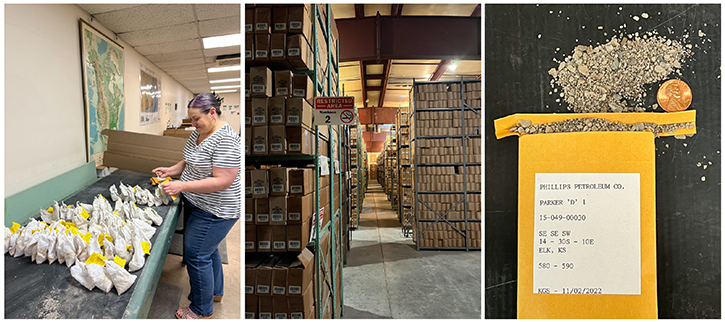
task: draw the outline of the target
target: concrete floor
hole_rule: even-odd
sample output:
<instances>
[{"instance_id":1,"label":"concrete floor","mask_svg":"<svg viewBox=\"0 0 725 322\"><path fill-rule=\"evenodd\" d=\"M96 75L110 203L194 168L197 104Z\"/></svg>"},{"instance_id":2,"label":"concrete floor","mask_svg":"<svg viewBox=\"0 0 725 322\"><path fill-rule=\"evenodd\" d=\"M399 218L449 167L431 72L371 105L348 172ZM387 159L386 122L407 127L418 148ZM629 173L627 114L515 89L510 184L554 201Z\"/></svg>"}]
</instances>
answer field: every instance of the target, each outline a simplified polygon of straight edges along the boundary
<instances>
[{"instance_id":1,"label":"concrete floor","mask_svg":"<svg viewBox=\"0 0 725 322\"><path fill-rule=\"evenodd\" d=\"M149 314L149 318L156 318L175 319L174 313L176 309L188 307L190 302L187 297L190 291L188 275L186 268L181 266L182 256L169 254L166 259L154 299ZM214 313L213 319L240 319L242 303L241 292L242 261L240 256L241 252L241 241L242 237L241 228L243 224L243 220L238 220L226 238L227 255L229 264L223 264L225 290L223 300L213 304Z\"/></svg>"},{"instance_id":2,"label":"concrete floor","mask_svg":"<svg viewBox=\"0 0 725 322\"><path fill-rule=\"evenodd\" d=\"M403 236L400 223L380 185L371 181L364 202L359 228L352 232L352 239L348 262L343 271L344 293L344 318L418 318L441 319L460 318L481 319L481 251L416 251L413 240Z\"/></svg>"}]
</instances>

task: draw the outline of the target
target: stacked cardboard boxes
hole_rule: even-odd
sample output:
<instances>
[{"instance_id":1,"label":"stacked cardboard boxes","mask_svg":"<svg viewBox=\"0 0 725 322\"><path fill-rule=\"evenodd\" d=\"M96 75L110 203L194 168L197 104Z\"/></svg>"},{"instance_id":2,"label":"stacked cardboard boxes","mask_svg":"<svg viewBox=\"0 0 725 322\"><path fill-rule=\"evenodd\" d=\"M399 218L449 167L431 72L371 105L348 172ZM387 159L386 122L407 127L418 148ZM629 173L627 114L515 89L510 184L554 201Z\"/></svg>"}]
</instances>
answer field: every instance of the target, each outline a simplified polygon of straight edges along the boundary
<instances>
[{"instance_id":1,"label":"stacked cardboard boxes","mask_svg":"<svg viewBox=\"0 0 725 322\"><path fill-rule=\"evenodd\" d=\"M481 84L479 80L474 82L466 82L462 84L459 82L450 82L426 84L419 84L416 86L415 99L415 109L436 108L461 108L462 102L471 107L481 107Z\"/></svg>"},{"instance_id":2,"label":"stacked cardboard boxes","mask_svg":"<svg viewBox=\"0 0 725 322\"><path fill-rule=\"evenodd\" d=\"M286 254L272 257L248 257L245 266L245 319L272 319L305 318L310 319L315 317L314 312L313 280L314 256L309 250L305 249L297 255Z\"/></svg>"}]
</instances>

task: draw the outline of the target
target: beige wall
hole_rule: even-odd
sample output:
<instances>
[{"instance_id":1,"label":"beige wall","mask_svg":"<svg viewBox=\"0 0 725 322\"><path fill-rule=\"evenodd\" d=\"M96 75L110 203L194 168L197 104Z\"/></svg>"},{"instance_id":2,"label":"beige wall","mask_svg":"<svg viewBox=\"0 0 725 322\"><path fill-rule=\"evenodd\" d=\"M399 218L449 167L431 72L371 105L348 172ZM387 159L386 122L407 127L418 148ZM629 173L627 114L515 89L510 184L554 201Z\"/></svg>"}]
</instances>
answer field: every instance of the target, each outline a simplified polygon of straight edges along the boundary
<instances>
[{"instance_id":1,"label":"beige wall","mask_svg":"<svg viewBox=\"0 0 725 322\"><path fill-rule=\"evenodd\" d=\"M84 105L82 95L79 18L90 23L90 17L76 5L65 4L11 5L4 5L5 13L5 119L4 123L5 197L10 196L82 165L86 162L85 142ZM181 120L186 113L186 103L194 97L191 93L130 47L120 40L116 40L124 47L125 68L124 81L125 105L124 130L129 131L161 135L166 126L166 120L177 118ZM162 94L161 103L161 122L140 126L139 70L141 62L161 77ZM95 20L90 24L107 35L113 35ZM166 102L179 104L177 110L163 108Z\"/></svg>"}]
</instances>

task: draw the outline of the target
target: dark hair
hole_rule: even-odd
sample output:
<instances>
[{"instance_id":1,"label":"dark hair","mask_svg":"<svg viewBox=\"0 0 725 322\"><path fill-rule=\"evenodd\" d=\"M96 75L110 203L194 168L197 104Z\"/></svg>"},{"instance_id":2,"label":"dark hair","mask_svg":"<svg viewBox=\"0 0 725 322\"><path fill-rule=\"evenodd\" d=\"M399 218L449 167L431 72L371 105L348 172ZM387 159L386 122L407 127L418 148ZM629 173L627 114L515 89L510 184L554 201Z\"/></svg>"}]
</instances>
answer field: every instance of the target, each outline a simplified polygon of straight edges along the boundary
<instances>
[{"instance_id":1,"label":"dark hair","mask_svg":"<svg viewBox=\"0 0 725 322\"><path fill-rule=\"evenodd\" d=\"M204 114L208 114L211 108L215 108L217 116L223 114L219 108L224 98L221 98L213 92L211 93L202 93L198 95L188 103L187 108L199 108Z\"/></svg>"}]
</instances>

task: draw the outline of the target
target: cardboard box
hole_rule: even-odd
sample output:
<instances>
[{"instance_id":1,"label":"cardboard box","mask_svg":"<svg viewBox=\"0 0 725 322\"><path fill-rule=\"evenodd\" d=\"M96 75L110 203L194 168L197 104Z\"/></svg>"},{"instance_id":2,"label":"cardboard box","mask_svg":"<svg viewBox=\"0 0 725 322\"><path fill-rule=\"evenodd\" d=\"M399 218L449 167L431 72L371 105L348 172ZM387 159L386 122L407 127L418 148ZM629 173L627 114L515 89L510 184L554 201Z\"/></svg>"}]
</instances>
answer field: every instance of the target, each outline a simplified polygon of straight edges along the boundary
<instances>
[{"instance_id":1,"label":"cardboard box","mask_svg":"<svg viewBox=\"0 0 725 322\"><path fill-rule=\"evenodd\" d=\"M270 61L270 51L271 35L267 34L258 34L254 36L255 40L254 45L254 60L258 62L266 62Z\"/></svg>"},{"instance_id":2,"label":"cardboard box","mask_svg":"<svg viewBox=\"0 0 725 322\"><path fill-rule=\"evenodd\" d=\"M285 117L286 109L286 97L275 97L269 98L268 104L269 116L269 121L270 125L285 125L286 123Z\"/></svg>"},{"instance_id":3,"label":"cardboard box","mask_svg":"<svg viewBox=\"0 0 725 322\"><path fill-rule=\"evenodd\" d=\"M284 125L274 125L269 127L269 154L280 155L286 154L287 149L286 130L285 132L286 126Z\"/></svg>"},{"instance_id":4,"label":"cardboard box","mask_svg":"<svg viewBox=\"0 0 725 322\"><path fill-rule=\"evenodd\" d=\"M273 295L287 295L287 287L288 271L289 267L297 258L287 256L283 257L281 261L277 263L273 269L272 278L272 289Z\"/></svg>"},{"instance_id":5,"label":"cardboard box","mask_svg":"<svg viewBox=\"0 0 725 322\"><path fill-rule=\"evenodd\" d=\"M292 71L288 70L279 70L274 72L275 96L283 96L287 97L292 96L292 91L293 75Z\"/></svg>"},{"instance_id":6,"label":"cardboard box","mask_svg":"<svg viewBox=\"0 0 725 322\"><path fill-rule=\"evenodd\" d=\"M251 100L252 104L251 106L252 112L252 126L262 126L269 125L269 98L254 98Z\"/></svg>"},{"instance_id":7,"label":"cardboard box","mask_svg":"<svg viewBox=\"0 0 725 322\"><path fill-rule=\"evenodd\" d=\"M258 298L256 295L252 294L245 294L245 319L257 319L258 317Z\"/></svg>"},{"instance_id":8,"label":"cardboard box","mask_svg":"<svg viewBox=\"0 0 725 322\"><path fill-rule=\"evenodd\" d=\"M295 34L304 34L308 36L311 35L312 25L312 12L310 4L296 4L290 6L288 10L288 17L289 29L288 33Z\"/></svg>"},{"instance_id":9,"label":"cardboard box","mask_svg":"<svg viewBox=\"0 0 725 322\"><path fill-rule=\"evenodd\" d=\"M244 104L245 110L245 127L251 127L252 125L253 114L252 101L251 99L246 99Z\"/></svg>"},{"instance_id":10,"label":"cardboard box","mask_svg":"<svg viewBox=\"0 0 725 322\"><path fill-rule=\"evenodd\" d=\"M254 33L254 18L255 10L253 9L247 9L249 8L245 9L245 35L252 34Z\"/></svg>"},{"instance_id":11,"label":"cardboard box","mask_svg":"<svg viewBox=\"0 0 725 322\"><path fill-rule=\"evenodd\" d=\"M311 319L315 318L314 313L314 300L313 283L311 280L310 283L307 287L303 288L306 289L303 296L299 297L291 296L288 297L288 301L290 316L290 318L295 319Z\"/></svg>"},{"instance_id":12,"label":"cardboard box","mask_svg":"<svg viewBox=\"0 0 725 322\"><path fill-rule=\"evenodd\" d=\"M288 192L288 173L291 168L281 167L269 168L271 189L271 196L286 196Z\"/></svg>"},{"instance_id":13,"label":"cardboard box","mask_svg":"<svg viewBox=\"0 0 725 322\"><path fill-rule=\"evenodd\" d=\"M245 263L245 294L256 294L256 269L262 262L262 260L253 258L249 258Z\"/></svg>"},{"instance_id":14,"label":"cardboard box","mask_svg":"<svg viewBox=\"0 0 725 322\"><path fill-rule=\"evenodd\" d=\"M272 72L268 67L264 66L259 66L250 68L251 90L251 97L272 97L273 86L272 77L273 77Z\"/></svg>"},{"instance_id":15,"label":"cardboard box","mask_svg":"<svg viewBox=\"0 0 725 322\"><path fill-rule=\"evenodd\" d=\"M255 202L255 220L254 224L259 226L260 225L270 225L270 206L268 198L261 198L259 199L253 199Z\"/></svg>"},{"instance_id":16,"label":"cardboard box","mask_svg":"<svg viewBox=\"0 0 725 322\"><path fill-rule=\"evenodd\" d=\"M272 258L268 258L261 262L256 268L256 289L255 291L257 296L264 297L272 297L272 274L273 268L280 260L280 258L274 257Z\"/></svg>"},{"instance_id":17,"label":"cardboard box","mask_svg":"<svg viewBox=\"0 0 725 322\"><path fill-rule=\"evenodd\" d=\"M271 35L270 46L270 61L285 61L287 56L287 34L278 34L276 33Z\"/></svg>"},{"instance_id":18,"label":"cardboard box","mask_svg":"<svg viewBox=\"0 0 725 322\"><path fill-rule=\"evenodd\" d=\"M261 319L272 319L273 317L273 297L271 296L258 296L259 306L258 312L260 320Z\"/></svg>"},{"instance_id":19,"label":"cardboard box","mask_svg":"<svg viewBox=\"0 0 725 322\"><path fill-rule=\"evenodd\" d=\"M314 153L314 137L307 129L299 127L287 127L286 131L288 147L287 154L304 154L309 155Z\"/></svg>"},{"instance_id":20,"label":"cardboard box","mask_svg":"<svg viewBox=\"0 0 725 322\"><path fill-rule=\"evenodd\" d=\"M299 225L287 225L287 238L288 242L287 245L289 251L301 251L306 247L309 242L310 235L310 229L311 219Z\"/></svg>"},{"instance_id":21,"label":"cardboard box","mask_svg":"<svg viewBox=\"0 0 725 322\"><path fill-rule=\"evenodd\" d=\"M169 136L182 138L188 140L188 139L193 132L193 130L188 130L188 128L179 128L175 129L166 129L163 133L164 136Z\"/></svg>"},{"instance_id":22,"label":"cardboard box","mask_svg":"<svg viewBox=\"0 0 725 322\"><path fill-rule=\"evenodd\" d=\"M301 35L287 35L287 59L290 64L297 69L306 70L311 70L313 66L313 52L305 37Z\"/></svg>"},{"instance_id":23,"label":"cardboard box","mask_svg":"<svg viewBox=\"0 0 725 322\"><path fill-rule=\"evenodd\" d=\"M306 74L295 74L293 77L293 82L292 86L293 90L292 96L298 98L302 98L306 100L309 104L313 104L314 92L314 84L311 78Z\"/></svg>"},{"instance_id":24,"label":"cardboard box","mask_svg":"<svg viewBox=\"0 0 725 322\"><path fill-rule=\"evenodd\" d=\"M274 7L273 14L273 33L286 34L288 30L288 7L284 6L284 7L280 6Z\"/></svg>"},{"instance_id":25,"label":"cardboard box","mask_svg":"<svg viewBox=\"0 0 725 322\"><path fill-rule=\"evenodd\" d=\"M255 10L254 20L255 26L255 34L272 34L272 7L256 7Z\"/></svg>"},{"instance_id":26,"label":"cardboard box","mask_svg":"<svg viewBox=\"0 0 725 322\"><path fill-rule=\"evenodd\" d=\"M101 133L108 136L108 144L103 156L103 165L113 167L145 173L151 173L154 168L161 167L169 167L174 165L183 159L183 150L186 144L187 140L182 138L167 136L144 134L124 131L120 131L105 129Z\"/></svg>"},{"instance_id":27,"label":"cardboard box","mask_svg":"<svg viewBox=\"0 0 725 322\"><path fill-rule=\"evenodd\" d=\"M250 145L251 147L252 137L252 128L250 127L245 127L245 155L249 155L251 154Z\"/></svg>"},{"instance_id":28,"label":"cardboard box","mask_svg":"<svg viewBox=\"0 0 725 322\"><path fill-rule=\"evenodd\" d=\"M271 226L272 236L272 252L287 252L287 227L283 225L277 225Z\"/></svg>"},{"instance_id":29,"label":"cardboard box","mask_svg":"<svg viewBox=\"0 0 725 322\"><path fill-rule=\"evenodd\" d=\"M289 309L287 299L287 297L282 295L275 295L272 297L273 305L273 319L287 319L289 316Z\"/></svg>"},{"instance_id":30,"label":"cardboard box","mask_svg":"<svg viewBox=\"0 0 725 322\"><path fill-rule=\"evenodd\" d=\"M252 140L253 145L253 153L251 154L258 155L265 155L269 153L268 145L269 147L268 133L269 127L267 126L252 127L253 141Z\"/></svg>"},{"instance_id":31,"label":"cardboard box","mask_svg":"<svg viewBox=\"0 0 725 322\"><path fill-rule=\"evenodd\" d=\"M313 122L313 107L304 99L300 97L293 97L287 99L286 121L286 125L291 126L300 126L304 127L308 129L312 128Z\"/></svg>"},{"instance_id":32,"label":"cardboard box","mask_svg":"<svg viewBox=\"0 0 725 322\"><path fill-rule=\"evenodd\" d=\"M286 225L287 219L287 196L273 196L269 198L270 216L270 225Z\"/></svg>"},{"instance_id":33,"label":"cardboard box","mask_svg":"<svg viewBox=\"0 0 725 322\"><path fill-rule=\"evenodd\" d=\"M288 271L287 284L288 282L288 296L293 297L300 297L304 295L311 286L313 276L314 264L314 254L304 247L293 263L290 264Z\"/></svg>"},{"instance_id":34,"label":"cardboard box","mask_svg":"<svg viewBox=\"0 0 725 322\"><path fill-rule=\"evenodd\" d=\"M257 198L269 198L269 181L268 170L260 169L256 169L254 170L249 170L249 176L251 179L250 183L252 187L253 191L252 197L256 199Z\"/></svg>"},{"instance_id":35,"label":"cardboard box","mask_svg":"<svg viewBox=\"0 0 725 322\"><path fill-rule=\"evenodd\" d=\"M252 190L253 192L251 173L252 170L246 169L245 170L245 197L250 198L253 196Z\"/></svg>"},{"instance_id":36,"label":"cardboard box","mask_svg":"<svg viewBox=\"0 0 725 322\"><path fill-rule=\"evenodd\" d=\"M305 168L303 169L296 169L290 170L289 175L289 196L303 196L312 193L314 190L314 169Z\"/></svg>"},{"instance_id":37,"label":"cardboard box","mask_svg":"<svg viewBox=\"0 0 725 322\"><path fill-rule=\"evenodd\" d=\"M246 223L245 221L245 252L256 252L256 226L252 223Z\"/></svg>"},{"instance_id":38,"label":"cardboard box","mask_svg":"<svg viewBox=\"0 0 725 322\"><path fill-rule=\"evenodd\" d=\"M245 61L250 62L254 60L255 58L255 53L254 48L255 42L255 38L253 34L246 34L245 37L245 44L244 49L245 57Z\"/></svg>"},{"instance_id":39,"label":"cardboard box","mask_svg":"<svg viewBox=\"0 0 725 322\"><path fill-rule=\"evenodd\" d=\"M251 80L250 75L249 73L245 73L245 80L244 84L245 92L245 100L250 100L251 98Z\"/></svg>"},{"instance_id":40,"label":"cardboard box","mask_svg":"<svg viewBox=\"0 0 725 322\"><path fill-rule=\"evenodd\" d=\"M254 199L248 196L245 199L245 224L254 224L254 216L255 210L254 206L255 206ZM248 173L247 176L249 175Z\"/></svg>"},{"instance_id":41,"label":"cardboard box","mask_svg":"<svg viewBox=\"0 0 725 322\"><path fill-rule=\"evenodd\" d=\"M300 225L304 222L309 220L314 212L315 194L316 193L312 193L304 196L292 196L288 197L287 202L287 224L290 225L295 224Z\"/></svg>"},{"instance_id":42,"label":"cardboard box","mask_svg":"<svg viewBox=\"0 0 725 322\"><path fill-rule=\"evenodd\" d=\"M257 252L272 252L272 226L266 225L257 225Z\"/></svg>"}]
</instances>

